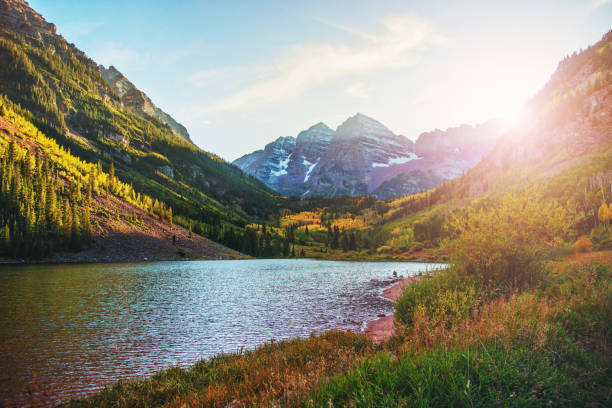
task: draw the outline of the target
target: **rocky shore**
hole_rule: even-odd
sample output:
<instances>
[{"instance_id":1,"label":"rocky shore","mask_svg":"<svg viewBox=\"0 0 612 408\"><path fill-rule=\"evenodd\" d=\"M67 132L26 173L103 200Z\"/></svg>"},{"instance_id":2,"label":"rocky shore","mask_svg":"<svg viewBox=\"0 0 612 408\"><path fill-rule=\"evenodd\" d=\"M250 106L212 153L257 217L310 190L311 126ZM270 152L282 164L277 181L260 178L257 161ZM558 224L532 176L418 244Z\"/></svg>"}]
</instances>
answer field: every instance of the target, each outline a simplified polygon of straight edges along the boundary
<instances>
[{"instance_id":1,"label":"rocky shore","mask_svg":"<svg viewBox=\"0 0 612 408\"><path fill-rule=\"evenodd\" d=\"M379 344L388 339L395 333L394 316L391 315L368 322L364 333L377 344ZM403 287L412 283L419 279L421 276L412 276L400 280L391 287L386 289L382 292L381 296L392 301L396 301L401 295Z\"/></svg>"}]
</instances>

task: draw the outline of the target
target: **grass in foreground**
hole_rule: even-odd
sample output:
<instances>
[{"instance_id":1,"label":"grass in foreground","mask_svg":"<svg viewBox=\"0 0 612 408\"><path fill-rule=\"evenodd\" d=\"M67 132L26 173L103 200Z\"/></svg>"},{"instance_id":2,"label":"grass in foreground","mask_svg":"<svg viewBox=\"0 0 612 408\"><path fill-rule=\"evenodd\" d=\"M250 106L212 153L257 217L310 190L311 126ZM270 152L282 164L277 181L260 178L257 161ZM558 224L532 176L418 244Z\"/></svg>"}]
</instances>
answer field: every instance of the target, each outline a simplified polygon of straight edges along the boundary
<instances>
[{"instance_id":1,"label":"grass in foreground","mask_svg":"<svg viewBox=\"0 0 612 408\"><path fill-rule=\"evenodd\" d=\"M331 331L323 335L266 344L254 351L219 356L196 364L187 370L176 368L162 371L147 380L122 382L89 398L69 403L71 407L142 407L163 406L224 407L234 402L233 407L283 405L296 405L299 396L309 393L318 380L346 370L353 364L374 352L374 345L363 336L348 332Z\"/></svg>"},{"instance_id":2,"label":"grass in foreground","mask_svg":"<svg viewBox=\"0 0 612 408\"><path fill-rule=\"evenodd\" d=\"M608 253L605 263L566 263L565 267L554 268L540 287L518 293L508 294L477 304L461 318L455 310L440 311L445 299L418 304L411 312L411 319L402 325L399 337L373 356L365 359L346 373L342 373L319 387L303 405L310 406L372 406L390 407L447 406L485 407L496 406L579 406L606 407L612 405L612 363L609 340L612 333L612 254ZM428 281L448 279L449 284L434 297L446 298L449 288L455 285L450 271L440 273ZM407 290L400 302L418 291L415 287L433 285L424 280ZM407 310L398 308L396 318L402 319Z\"/></svg>"}]
</instances>

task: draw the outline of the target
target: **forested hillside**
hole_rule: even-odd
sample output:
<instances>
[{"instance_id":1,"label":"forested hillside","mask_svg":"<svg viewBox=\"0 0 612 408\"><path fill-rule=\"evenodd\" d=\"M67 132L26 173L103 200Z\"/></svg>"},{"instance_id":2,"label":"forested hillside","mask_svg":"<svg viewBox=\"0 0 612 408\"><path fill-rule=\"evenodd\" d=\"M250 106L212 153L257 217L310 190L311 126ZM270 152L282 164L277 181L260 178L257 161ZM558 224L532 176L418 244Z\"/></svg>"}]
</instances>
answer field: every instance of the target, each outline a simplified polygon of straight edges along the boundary
<instances>
[{"instance_id":1,"label":"forested hillside","mask_svg":"<svg viewBox=\"0 0 612 408\"><path fill-rule=\"evenodd\" d=\"M161 207L174 212L174 222L217 241L238 247L232 237L234 227L238 232L248 222L265 218L276 210L279 196L254 178L244 175L240 170L212 154L206 152L176 134L168 125L145 113L136 114L124 107L121 99L100 74L97 64L55 32L55 26L47 22L23 1L3 0L0 5L0 90L3 100L3 105L75 157L98 166L99 171L109 173L113 167L114 177L138 194L149 197ZM12 125L13 116L7 116L3 122L3 141L10 141L8 126ZM66 199L73 206L81 203L69 195ZM23 147L24 140L16 143Z\"/></svg>"},{"instance_id":2,"label":"forested hillside","mask_svg":"<svg viewBox=\"0 0 612 408\"><path fill-rule=\"evenodd\" d=\"M108 171L103 170L100 161L92 163L81 160L43 134L29 121L14 111L6 98L0 100L0 257L28 259L47 259L69 261L132 261L211 257L215 259L241 256L235 252L195 235L190 231L174 224L173 210L162 201L137 191L129 184L122 182L116 177L114 163L110 163Z\"/></svg>"}]
</instances>

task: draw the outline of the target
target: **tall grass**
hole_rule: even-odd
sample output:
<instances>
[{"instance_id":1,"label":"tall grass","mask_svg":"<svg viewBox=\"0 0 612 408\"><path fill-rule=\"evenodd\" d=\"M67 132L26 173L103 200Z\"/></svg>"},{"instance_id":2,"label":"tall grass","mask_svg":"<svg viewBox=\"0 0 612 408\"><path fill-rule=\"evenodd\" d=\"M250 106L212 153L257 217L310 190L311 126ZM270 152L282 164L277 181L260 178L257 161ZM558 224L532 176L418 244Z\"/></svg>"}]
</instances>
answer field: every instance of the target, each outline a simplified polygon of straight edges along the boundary
<instances>
[{"instance_id":1,"label":"tall grass","mask_svg":"<svg viewBox=\"0 0 612 408\"><path fill-rule=\"evenodd\" d=\"M256 350L221 356L200 362L188 369L174 368L160 372L147 380L121 382L89 398L67 403L71 407L223 407L233 403L233 407L287 405L296 405L298 396L309 393L319 381L347 369L352 363L360 361L365 355L372 355L374 348L372 342L362 336L350 332L333 331L306 339L296 339L265 344Z\"/></svg>"},{"instance_id":2,"label":"tall grass","mask_svg":"<svg viewBox=\"0 0 612 408\"><path fill-rule=\"evenodd\" d=\"M398 337L388 344L386 350L365 359L346 373L338 375L321 386L301 403L306 406L316 406L395 407L455 406L478 407L501 406L582 406L603 407L612 405L612 362L610 344L612 329L612 270L609 257L606 264L571 264L549 269L544 282L530 289L513 293L482 294L483 286L465 284L456 268L440 272L434 277L422 280L407 288L397 303L396 321L400 326ZM457 306L447 307L454 295Z\"/></svg>"}]
</instances>

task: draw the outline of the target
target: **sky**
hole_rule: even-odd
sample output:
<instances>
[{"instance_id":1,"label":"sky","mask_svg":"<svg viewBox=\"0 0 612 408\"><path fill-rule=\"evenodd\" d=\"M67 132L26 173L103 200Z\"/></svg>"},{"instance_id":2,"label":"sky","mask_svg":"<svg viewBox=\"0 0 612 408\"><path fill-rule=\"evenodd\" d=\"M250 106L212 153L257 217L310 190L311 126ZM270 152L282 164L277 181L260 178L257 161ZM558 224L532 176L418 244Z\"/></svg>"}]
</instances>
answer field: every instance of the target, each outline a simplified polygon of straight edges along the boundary
<instances>
[{"instance_id":1,"label":"sky","mask_svg":"<svg viewBox=\"0 0 612 408\"><path fill-rule=\"evenodd\" d=\"M494 118L513 120L519 116L522 104L546 83L562 58L599 40L612 26L612 0L444 1L374 1L366 2L322 0L294 1L184 1L136 0L131 1L29 0L30 5L58 28L58 32L100 64L113 65L160 107L186 126L195 144L230 161L267 144L280 136L294 135L321 121L334 129L357 111L374 118L396 133L415 140L420 133L437 128L444 129L465 123L476 124Z\"/></svg>"}]
</instances>

